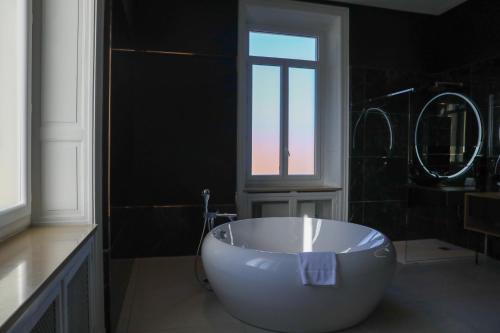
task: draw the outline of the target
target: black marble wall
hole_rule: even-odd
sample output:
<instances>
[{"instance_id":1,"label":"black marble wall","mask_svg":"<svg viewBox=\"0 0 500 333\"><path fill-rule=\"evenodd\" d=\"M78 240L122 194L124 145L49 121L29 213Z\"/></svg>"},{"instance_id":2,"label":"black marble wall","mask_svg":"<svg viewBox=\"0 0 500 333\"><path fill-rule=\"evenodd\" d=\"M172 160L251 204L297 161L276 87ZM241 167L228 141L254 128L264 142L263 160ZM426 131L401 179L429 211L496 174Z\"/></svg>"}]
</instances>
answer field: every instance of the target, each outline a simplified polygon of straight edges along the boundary
<instances>
[{"instance_id":1,"label":"black marble wall","mask_svg":"<svg viewBox=\"0 0 500 333\"><path fill-rule=\"evenodd\" d=\"M435 51L430 63L432 72L439 72L464 65L469 65L476 62L500 56L500 26L497 19L500 15L500 2L488 0L469 0L440 16L436 23L431 29L433 33L428 39Z\"/></svg>"},{"instance_id":2,"label":"black marble wall","mask_svg":"<svg viewBox=\"0 0 500 333\"><path fill-rule=\"evenodd\" d=\"M350 63L353 68L364 68L373 74L367 78L386 76L388 86L375 87L374 82L369 80L366 93L376 96L385 93L387 89L392 89L392 84L397 80L404 84L403 76L408 74L404 72L424 71L428 65L425 57L430 53L429 49L427 29L437 19L432 16L380 9L372 7L352 6L350 10ZM351 77L353 85L360 83L355 81L355 77Z\"/></svg>"},{"instance_id":3,"label":"black marble wall","mask_svg":"<svg viewBox=\"0 0 500 333\"><path fill-rule=\"evenodd\" d=\"M195 240L201 231L201 190L209 187L212 191L213 202L234 209L236 162L236 51L237 1L223 1L211 3L203 1L154 1L114 0L113 7L111 74L111 155L110 166L111 240L114 245L112 256L123 258L145 256L190 255L195 249Z\"/></svg>"}]
</instances>

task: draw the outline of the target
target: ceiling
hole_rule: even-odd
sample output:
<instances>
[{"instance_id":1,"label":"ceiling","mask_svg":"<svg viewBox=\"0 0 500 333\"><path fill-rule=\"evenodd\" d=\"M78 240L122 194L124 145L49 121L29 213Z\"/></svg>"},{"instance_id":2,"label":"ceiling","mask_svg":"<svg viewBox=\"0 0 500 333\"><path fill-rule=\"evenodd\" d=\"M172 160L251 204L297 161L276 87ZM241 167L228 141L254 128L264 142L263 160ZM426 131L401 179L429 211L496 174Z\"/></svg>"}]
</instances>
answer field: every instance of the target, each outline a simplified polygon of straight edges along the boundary
<instances>
[{"instance_id":1,"label":"ceiling","mask_svg":"<svg viewBox=\"0 0 500 333\"><path fill-rule=\"evenodd\" d=\"M370 6L418 13L435 15L439 15L453 8L466 1L467 0L334 0L336 1L360 5Z\"/></svg>"}]
</instances>

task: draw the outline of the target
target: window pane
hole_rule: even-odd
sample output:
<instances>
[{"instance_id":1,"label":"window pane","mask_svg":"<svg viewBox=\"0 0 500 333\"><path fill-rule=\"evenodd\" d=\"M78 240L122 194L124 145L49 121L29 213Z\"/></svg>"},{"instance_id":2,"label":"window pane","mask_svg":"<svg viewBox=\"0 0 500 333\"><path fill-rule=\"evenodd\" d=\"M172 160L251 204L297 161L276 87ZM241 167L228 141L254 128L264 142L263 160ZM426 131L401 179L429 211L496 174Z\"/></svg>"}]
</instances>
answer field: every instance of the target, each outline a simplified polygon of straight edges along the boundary
<instances>
[{"instance_id":1,"label":"window pane","mask_svg":"<svg viewBox=\"0 0 500 333\"><path fill-rule=\"evenodd\" d=\"M288 174L293 175L313 175L315 172L315 76L315 69L293 68L289 68L289 90L288 137L289 152L288 169Z\"/></svg>"},{"instance_id":2,"label":"window pane","mask_svg":"<svg viewBox=\"0 0 500 333\"><path fill-rule=\"evenodd\" d=\"M316 51L316 38L297 36L278 34L255 32L250 32L249 39L249 52L251 56L282 58L315 61L317 60Z\"/></svg>"},{"instance_id":3,"label":"window pane","mask_svg":"<svg viewBox=\"0 0 500 333\"><path fill-rule=\"evenodd\" d=\"M22 43L26 41L20 21L21 0L0 0L0 7L0 210L14 206L21 202L21 162L20 149L21 143L20 136L22 135L21 126L24 105L22 101L24 88L22 85L24 81L21 76L23 65Z\"/></svg>"},{"instance_id":4,"label":"window pane","mask_svg":"<svg viewBox=\"0 0 500 333\"><path fill-rule=\"evenodd\" d=\"M274 66L252 65L252 175L279 175L280 167L280 71L280 67Z\"/></svg>"}]
</instances>

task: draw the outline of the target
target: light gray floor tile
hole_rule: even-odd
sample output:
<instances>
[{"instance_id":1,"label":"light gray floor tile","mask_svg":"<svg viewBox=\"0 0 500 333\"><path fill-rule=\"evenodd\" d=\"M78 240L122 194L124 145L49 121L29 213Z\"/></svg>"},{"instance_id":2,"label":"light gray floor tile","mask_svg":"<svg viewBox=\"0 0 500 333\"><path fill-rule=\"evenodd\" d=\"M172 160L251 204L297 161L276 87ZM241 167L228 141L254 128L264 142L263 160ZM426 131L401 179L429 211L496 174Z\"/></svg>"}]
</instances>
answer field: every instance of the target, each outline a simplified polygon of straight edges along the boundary
<instances>
[{"instance_id":1,"label":"light gray floor tile","mask_svg":"<svg viewBox=\"0 0 500 333\"><path fill-rule=\"evenodd\" d=\"M373 333L378 332L393 333L465 333L472 332L491 333L500 332L500 262L482 259L480 266L474 265L473 260L421 264L399 265L394 279L377 309L365 321L354 327L343 331L349 333ZM122 313L120 327L126 327L126 333L263 333L267 331L247 325L230 316L223 308L213 293L207 291L198 284L194 277L193 268L193 257L175 257L171 258L159 258L137 259L134 268L133 287L128 288L127 303L126 312Z\"/></svg>"}]
</instances>

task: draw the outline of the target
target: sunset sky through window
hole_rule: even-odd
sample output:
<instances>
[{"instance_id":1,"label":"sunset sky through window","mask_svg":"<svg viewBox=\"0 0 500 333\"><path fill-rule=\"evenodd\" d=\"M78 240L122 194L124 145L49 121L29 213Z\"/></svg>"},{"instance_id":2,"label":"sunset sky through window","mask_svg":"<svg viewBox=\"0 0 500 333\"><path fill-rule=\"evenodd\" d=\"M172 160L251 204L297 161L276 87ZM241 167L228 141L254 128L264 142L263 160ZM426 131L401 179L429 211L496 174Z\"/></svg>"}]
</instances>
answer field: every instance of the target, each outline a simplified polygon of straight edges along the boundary
<instances>
[{"instance_id":1,"label":"sunset sky through window","mask_svg":"<svg viewBox=\"0 0 500 333\"><path fill-rule=\"evenodd\" d=\"M252 175L280 175L281 122L280 115L282 89L281 84L282 66L260 65L252 65ZM315 105L316 69L288 67L288 87L282 87L288 90L288 150L289 154L288 169L288 175L313 175L315 171ZM250 55L255 56L294 59L313 61L317 59L316 50L316 38L276 34L250 32Z\"/></svg>"}]
</instances>

